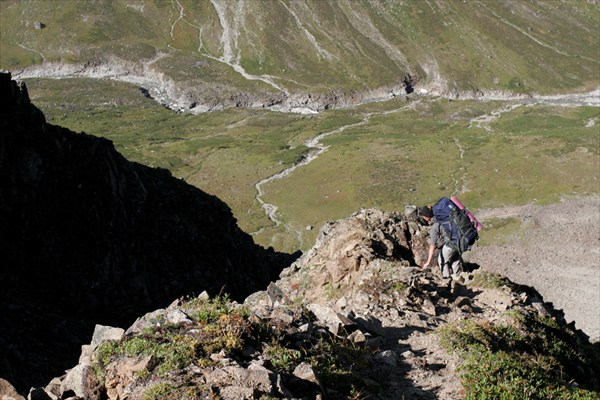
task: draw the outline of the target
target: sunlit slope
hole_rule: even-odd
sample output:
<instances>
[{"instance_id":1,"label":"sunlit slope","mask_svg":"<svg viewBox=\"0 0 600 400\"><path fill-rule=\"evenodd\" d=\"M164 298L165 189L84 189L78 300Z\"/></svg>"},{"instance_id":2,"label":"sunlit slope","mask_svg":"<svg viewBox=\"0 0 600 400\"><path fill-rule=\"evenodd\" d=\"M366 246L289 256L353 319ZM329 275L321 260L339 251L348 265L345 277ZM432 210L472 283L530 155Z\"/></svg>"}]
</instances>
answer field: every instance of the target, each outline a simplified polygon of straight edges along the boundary
<instances>
[{"instance_id":1,"label":"sunlit slope","mask_svg":"<svg viewBox=\"0 0 600 400\"><path fill-rule=\"evenodd\" d=\"M0 68L14 70L45 62L102 64L120 62L139 64L139 73L157 72L196 89L209 91L216 102L236 95L242 102L246 96L273 96L279 93L350 93L394 86L411 79L416 88L443 93L495 90L523 93L550 93L595 87L599 81L599 6L593 2L583 0L531 2L527 1L449 1L445 0L383 1L323 1L196 0L96 1L5 0L0 3L1 33ZM34 29L35 21L45 23L44 29Z\"/></svg>"},{"instance_id":2,"label":"sunlit slope","mask_svg":"<svg viewBox=\"0 0 600 400\"><path fill-rule=\"evenodd\" d=\"M325 222L349 215L362 207L378 207L388 210L402 210L406 204L428 204L443 195L456 194L474 209L503 205L556 202L562 196L598 193L600 164L598 133L600 114L598 107L566 107L521 104L517 102L485 102L418 99L374 103L350 110L333 110L310 116L244 109L237 109L197 115L175 113L138 94L128 85L90 80L28 80L28 87L32 98L51 122L111 139L119 151L132 160L169 169L175 175L222 199L231 207L242 228L248 232L259 232L255 237L260 243L287 250L312 245L318 228ZM335 132L321 141L328 149L309 164L295 169L284 178L264 184L262 200L278 207L279 226L269 220L257 199L256 183L293 166L309 152L306 141L328 132Z\"/></svg>"}]
</instances>

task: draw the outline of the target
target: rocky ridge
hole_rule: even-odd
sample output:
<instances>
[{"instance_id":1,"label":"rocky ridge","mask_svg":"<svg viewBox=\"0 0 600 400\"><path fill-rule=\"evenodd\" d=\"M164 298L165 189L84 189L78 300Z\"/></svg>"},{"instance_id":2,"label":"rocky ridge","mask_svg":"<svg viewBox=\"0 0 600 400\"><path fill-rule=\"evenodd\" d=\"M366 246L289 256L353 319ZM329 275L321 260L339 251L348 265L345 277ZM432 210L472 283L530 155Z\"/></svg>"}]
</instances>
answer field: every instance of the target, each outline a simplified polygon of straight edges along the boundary
<instances>
[{"instance_id":1,"label":"rocky ridge","mask_svg":"<svg viewBox=\"0 0 600 400\"><path fill-rule=\"evenodd\" d=\"M504 355L514 346L510 355L524 364L533 356L532 370L550 359L551 369L544 370L538 398L544 398L545 385L562 387L563 399L578 393L593 399L597 392L583 392L584 388L598 391L597 371L598 365L587 337L572 324L567 324L561 311L544 301L534 288L518 285L471 264L456 280L443 280L436 269L422 269L416 266L426 255L427 228L418 220L414 207L408 207L404 213L391 213L375 209L361 210L348 218L326 224L321 230L316 245L287 269L267 289L249 296L243 304L211 301L206 293L194 299L180 299L169 306L145 315L127 330L97 326L91 344L83 347L79 364L43 388L31 389L28 399L184 399L203 398L240 399L274 398L323 399L366 398L449 399L478 396L477 390L460 383L470 356L484 364L488 361L479 353ZM175 331L171 341L193 343L193 358L172 369L165 368L166 357L148 349L128 351L132 342ZM206 346L211 325L218 326L219 338L234 336L241 340L234 345ZM469 355L462 341L483 345ZM215 311L219 310L211 319L206 319L207 310ZM569 348L564 354L555 350L562 346ZM499 378L497 385L506 384Z\"/></svg>"}]
</instances>

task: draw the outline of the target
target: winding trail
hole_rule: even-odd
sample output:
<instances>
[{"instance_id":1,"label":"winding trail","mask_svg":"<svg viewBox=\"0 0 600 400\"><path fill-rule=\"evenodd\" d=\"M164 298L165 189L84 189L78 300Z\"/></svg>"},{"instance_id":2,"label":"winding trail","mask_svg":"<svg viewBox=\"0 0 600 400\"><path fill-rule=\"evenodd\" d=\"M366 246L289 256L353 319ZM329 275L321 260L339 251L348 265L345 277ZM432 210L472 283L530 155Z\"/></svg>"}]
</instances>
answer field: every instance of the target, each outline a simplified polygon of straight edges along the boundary
<instances>
[{"instance_id":1,"label":"winding trail","mask_svg":"<svg viewBox=\"0 0 600 400\"><path fill-rule=\"evenodd\" d=\"M403 111L407 109L415 108L419 101L415 101L402 108L379 113L367 113L360 122L340 127L332 131L323 133L305 142L305 146L309 149L303 158L292 166L261 180L255 184L257 194L255 198L263 209L267 217L274 223L275 228L283 223L277 216L278 209L276 205L265 202L262 198L265 193L263 187L271 182L288 177L293 171L314 161L330 147L321 144L321 140L329 136L340 133L349 128L366 124L372 115L386 115L391 113ZM484 129L488 132L493 132L487 124L499 118L505 113L509 112L519 107L537 104L546 104L571 107L573 106L600 105L600 87L594 91L580 94L548 96L538 96L527 98L518 97L509 99L495 99L507 101L518 101L518 103L502 107L487 114L472 118L469 124L469 128L474 127ZM461 179L452 176L454 184L454 193L459 195L467 191L463 172ZM457 138L452 138L459 151L460 160L464 159L465 151ZM264 227L250 234L256 235L262 232ZM463 170L462 166L457 170L456 174ZM589 124L593 126L593 121Z\"/></svg>"},{"instance_id":2,"label":"winding trail","mask_svg":"<svg viewBox=\"0 0 600 400\"><path fill-rule=\"evenodd\" d=\"M419 102L413 102L406 106L401 108L382 112L364 114L362 121L351 124L342 126L334 130L320 134L304 143L305 146L309 149L301 159L293 165L256 183L255 187L257 191L256 199L263 209L266 215L274 224L272 227L277 227L283 223L277 216L278 208L276 205L265 202L261 197L265 194L263 186L277 180L287 177L295 170L312 162L329 149L329 146L324 145L320 140L332 135L341 133L347 129L361 126L367 124L373 115L387 115L393 113L404 111L408 109L414 109ZM262 228L250 234L256 235L262 232L265 228Z\"/></svg>"},{"instance_id":3,"label":"winding trail","mask_svg":"<svg viewBox=\"0 0 600 400\"><path fill-rule=\"evenodd\" d=\"M465 183L465 174L464 172L465 168L460 164L456 171L451 174L450 176L453 182L454 189L451 195L456 196L460 195L464 193L468 190ZM453 138L454 142L458 150L459 154L459 159L461 163L464 158L465 151L457 138ZM461 174L460 178L456 178L456 174ZM459 182L460 184L460 190L459 187Z\"/></svg>"},{"instance_id":4,"label":"winding trail","mask_svg":"<svg viewBox=\"0 0 600 400\"><path fill-rule=\"evenodd\" d=\"M507 20L500 15L486 7L484 2L482 3L484 8L497 18L498 20L514 29L536 43L541 46L549 49L561 55L569 57L578 57L589 60L594 61L598 61L591 58L584 56L573 54L568 53L560 50L553 46L537 38L525 30Z\"/></svg>"},{"instance_id":5,"label":"winding trail","mask_svg":"<svg viewBox=\"0 0 600 400\"><path fill-rule=\"evenodd\" d=\"M321 140L329 136L340 133L349 128L363 125L367 123L372 114L368 114L359 122L352 124L343 126L332 131L319 134L318 136L305 142L305 146L309 149L299 161L290 167L283 170L262 180L255 184L257 192L256 199L260 204L268 218L275 224L274 227L280 226L281 222L277 217L278 206L267 203L261 198L264 194L263 186L274 181L287 177L298 168L307 165L318 158L321 154L328 150L329 146L322 145ZM251 234L258 234L260 230Z\"/></svg>"},{"instance_id":6,"label":"winding trail","mask_svg":"<svg viewBox=\"0 0 600 400\"><path fill-rule=\"evenodd\" d=\"M44 55L39 51L28 47L20 43L17 43L17 47L18 46L28 51L34 52L34 53L38 54L41 58L43 63L46 62L46 59Z\"/></svg>"},{"instance_id":7,"label":"winding trail","mask_svg":"<svg viewBox=\"0 0 600 400\"><path fill-rule=\"evenodd\" d=\"M184 9L179 0L176 0L177 5L179 9L179 15L177 19L171 24L170 34L171 40L174 40L174 32L175 26L179 21L184 19L185 18L185 14Z\"/></svg>"},{"instance_id":8,"label":"winding trail","mask_svg":"<svg viewBox=\"0 0 600 400\"><path fill-rule=\"evenodd\" d=\"M511 105L490 112L490 114L485 114L471 119L468 128L476 127L484 129L488 132L493 132L489 124L489 123L499 118L504 113L509 112L524 105L519 103Z\"/></svg>"}]
</instances>

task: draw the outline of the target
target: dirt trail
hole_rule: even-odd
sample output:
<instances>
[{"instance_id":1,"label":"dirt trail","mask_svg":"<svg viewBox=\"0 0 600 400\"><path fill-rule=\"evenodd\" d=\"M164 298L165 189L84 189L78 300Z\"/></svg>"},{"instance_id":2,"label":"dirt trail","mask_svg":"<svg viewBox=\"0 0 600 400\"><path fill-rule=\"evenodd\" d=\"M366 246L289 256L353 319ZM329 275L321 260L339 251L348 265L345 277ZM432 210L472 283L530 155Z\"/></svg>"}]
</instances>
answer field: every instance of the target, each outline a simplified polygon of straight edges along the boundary
<instances>
[{"instance_id":1,"label":"dirt trail","mask_svg":"<svg viewBox=\"0 0 600 400\"><path fill-rule=\"evenodd\" d=\"M490 218L516 217L521 219L526 234L516 233L514 239L505 244L480 246L464 256L466 260L477 263L484 269L505 275L515 282L535 287L542 295L545 301L553 302L556 308L564 310L567 321L575 321L576 327L582 330L593 340L600 340L600 196L596 194L588 197L564 200L560 203L546 206L537 206L531 205L484 210L477 213L477 217L483 221ZM485 229L480 233L485 236Z\"/></svg>"}]
</instances>

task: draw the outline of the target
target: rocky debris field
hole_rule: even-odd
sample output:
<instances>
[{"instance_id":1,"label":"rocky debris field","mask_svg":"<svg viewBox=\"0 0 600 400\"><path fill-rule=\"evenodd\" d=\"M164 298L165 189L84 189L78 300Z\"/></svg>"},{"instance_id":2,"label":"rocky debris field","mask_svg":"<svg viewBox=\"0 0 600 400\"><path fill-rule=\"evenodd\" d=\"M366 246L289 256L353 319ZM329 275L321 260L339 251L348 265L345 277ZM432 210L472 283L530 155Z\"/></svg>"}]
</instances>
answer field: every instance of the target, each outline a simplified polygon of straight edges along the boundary
<instances>
[{"instance_id":1,"label":"rocky debris field","mask_svg":"<svg viewBox=\"0 0 600 400\"><path fill-rule=\"evenodd\" d=\"M545 300L553 302L556 308L563 310L568 321L575 321L577 328L581 329L594 341L600 341L600 197L596 195L580 198L566 199L556 204L544 206L529 205L518 207L495 208L479 212L477 217L485 221L494 218L515 218L522 222L522 229L516 232L503 243L478 247L467 255L470 261L481 265L483 269L506 276L515 282L535 287L543 295Z\"/></svg>"},{"instance_id":2,"label":"rocky debris field","mask_svg":"<svg viewBox=\"0 0 600 400\"><path fill-rule=\"evenodd\" d=\"M362 210L346 219L327 224L321 229L316 245L282 273L268 288L247 298L242 306L223 297L210 298L205 293L193 299L183 299L138 319L128 330L97 326L90 345L84 345L79 364L44 387L32 389L29 399L191 399L195 398L248 399L294 398L301 399L444 399L493 397L500 392L515 391L522 394L529 390L562 399L577 393L591 397L599 387L592 347L585 335L571 324L534 289L480 269L465 271L455 280L443 280L437 270L417 268L427 253L427 228L418 222L414 207L401 214L372 209ZM533 380L505 379L497 370L507 367ZM473 386L469 380L481 376L494 381Z\"/></svg>"}]
</instances>

